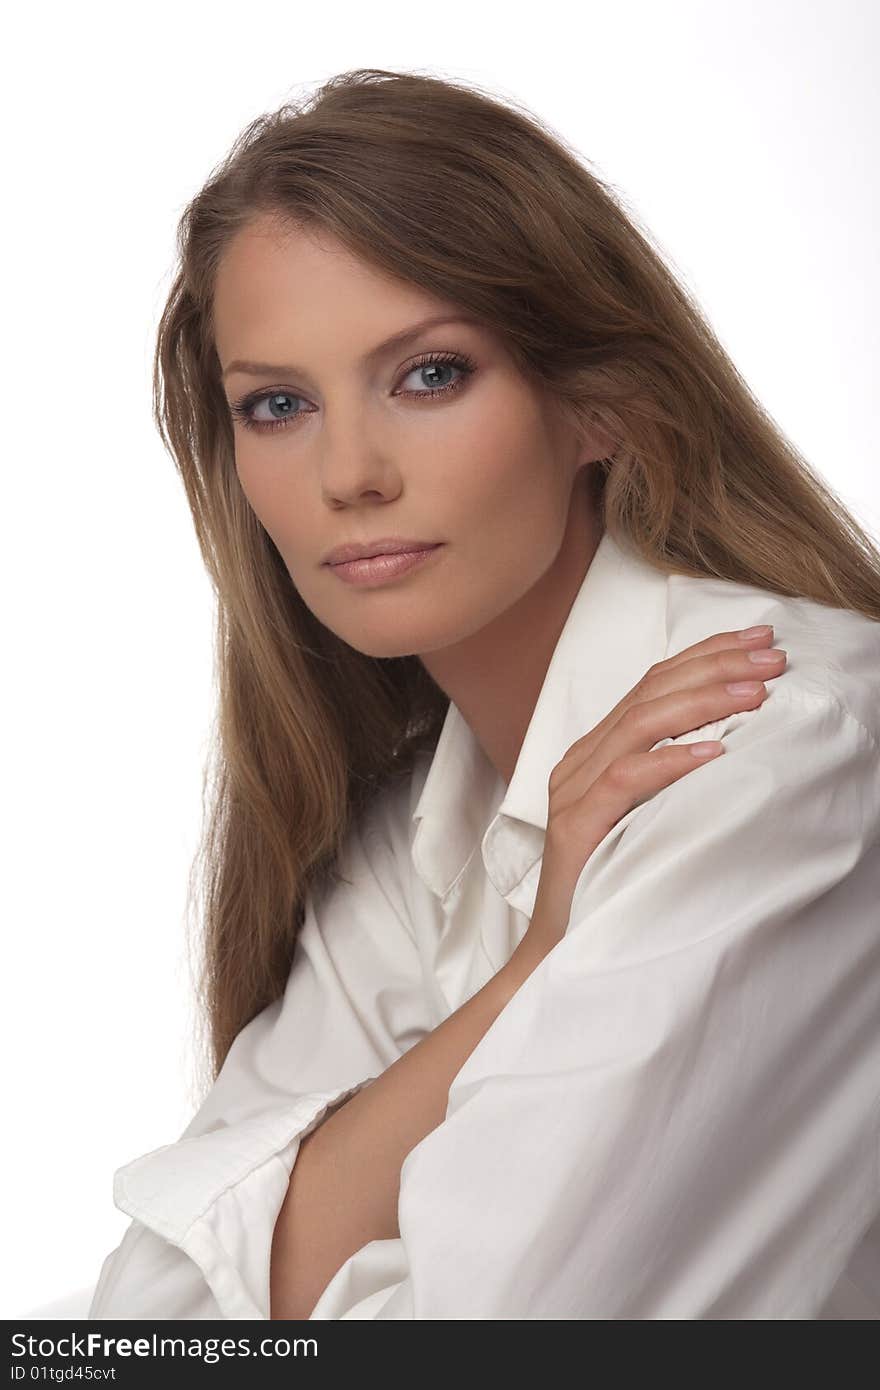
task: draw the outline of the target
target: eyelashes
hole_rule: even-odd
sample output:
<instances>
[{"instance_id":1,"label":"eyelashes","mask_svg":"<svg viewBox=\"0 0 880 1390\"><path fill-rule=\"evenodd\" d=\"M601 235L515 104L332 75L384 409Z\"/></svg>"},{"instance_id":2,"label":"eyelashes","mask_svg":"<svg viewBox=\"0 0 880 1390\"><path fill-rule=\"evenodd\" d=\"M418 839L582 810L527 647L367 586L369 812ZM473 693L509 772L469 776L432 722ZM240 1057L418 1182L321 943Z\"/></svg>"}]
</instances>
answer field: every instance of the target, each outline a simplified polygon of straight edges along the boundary
<instances>
[{"instance_id":1,"label":"eyelashes","mask_svg":"<svg viewBox=\"0 0 880 1390\"><path fill-rule=\"evenodd\" d=\"M418 369L435 365L453 367L461 374L451 382L442 386L419 390L400 391L395 394L419 400L431 400L461 389L476 369L476 365L466 353L450 352L426 353L406 367L403 379ZM300 419L312 412L299 410L290 412L287 417L270 420L256 420L253 413L263 400L286 398L295 402L303 399L284 387L250 393L230 405L230 414L246 428L259 432L265 432L286 429Z\"/></svg>"}]
</instances>

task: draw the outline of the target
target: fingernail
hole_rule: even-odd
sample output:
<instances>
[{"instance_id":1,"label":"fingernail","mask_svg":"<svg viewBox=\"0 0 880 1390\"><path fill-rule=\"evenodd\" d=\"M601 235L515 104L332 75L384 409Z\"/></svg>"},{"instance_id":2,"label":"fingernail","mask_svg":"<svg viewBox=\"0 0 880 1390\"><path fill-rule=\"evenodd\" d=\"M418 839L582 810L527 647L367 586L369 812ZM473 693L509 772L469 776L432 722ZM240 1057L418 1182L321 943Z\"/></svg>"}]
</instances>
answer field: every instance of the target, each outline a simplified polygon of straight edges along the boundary
<instances>
[{"instance_id":1,"label":"fingernail","mask_svg":"<svg viewBox=\"0 0 880 1390\"><path fill-rule=\"evenodd\" d=\"M745 630L741 630L738 634L741 640L746 640L771 633L773 630L773 625L759 625Z\"/></svg>"},{"instance_id":2,"label":"fingernail","mask_svg":"<svg viewBox=\"0 0 880 1390\"><path fill-rule=\"evenodd\" d=\"M709 758L714 756L722 750L722 743L719 741L705 741L688 745L692 756L699 759Z\"/></svg>"}]
</instances>

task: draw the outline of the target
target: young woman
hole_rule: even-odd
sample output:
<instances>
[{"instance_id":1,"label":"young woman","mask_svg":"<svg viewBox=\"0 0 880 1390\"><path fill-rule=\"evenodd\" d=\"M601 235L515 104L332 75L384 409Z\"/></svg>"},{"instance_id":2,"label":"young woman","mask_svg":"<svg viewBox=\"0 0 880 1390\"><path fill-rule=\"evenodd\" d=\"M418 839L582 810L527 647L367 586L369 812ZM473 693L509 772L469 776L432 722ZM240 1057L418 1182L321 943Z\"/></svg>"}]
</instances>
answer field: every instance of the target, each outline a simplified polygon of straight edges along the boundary
<instances>
[{"instance_id":1,"label":"young woman","mask_svg":"<svg viewBox=\"0 0 880 1390\"><path fill-rule=\"evenodd\" d=\"M180 268L161 321L155 361L156 423L180 470L218 602L219 764L205 849L204 988L212 1057L209 1093L182 1136L119 1170L113 1199L133 1221L102 1267L91 1318L793 1318L875 1316L880 1312L880 1036L880 714L880 556L865 533L768 418L657 251L600 181L533 117L470 87L421 76L366 69L333 78L311 99L253 122L181 219Z\"/></svg>"}]
</instances>

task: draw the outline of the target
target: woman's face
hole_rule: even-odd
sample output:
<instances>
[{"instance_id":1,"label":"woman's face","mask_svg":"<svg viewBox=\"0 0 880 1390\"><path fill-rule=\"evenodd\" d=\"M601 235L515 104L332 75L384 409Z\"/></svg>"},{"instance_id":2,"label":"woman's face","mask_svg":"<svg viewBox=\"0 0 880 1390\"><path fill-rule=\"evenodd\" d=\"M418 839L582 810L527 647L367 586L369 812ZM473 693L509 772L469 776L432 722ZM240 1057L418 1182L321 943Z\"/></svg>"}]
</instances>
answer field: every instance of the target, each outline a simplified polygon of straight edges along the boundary
<instances>
[{"instance_id":1,"label":"woman's face","mask_svg":"<svg viewBox=\"0 0 880 1390\"><path fill-rule=\"evenodd\" d=\"M236 471L247 500L280 553L301 598L318 619L348 644L370 656L387 657L439 651L463 641L505 614L561 559L576 475L584 463L609 451L608 438L579 439L518 371L496 335L476 322L460 321L458 307L390 277L361 260L326 232L283 230L266 218L252 223L234 237L219 266L215 292L216 343L227 401L240 409L233 417ZM328 551L346 542L369 542L387 536L442 544L419 566L382 584L350 585L323 561ZM450 320L417 330L406 342L385 346L387 340L439 314ZM243 361L276 365L252 373L234 363ZM240 414L249 401L252 429ZM447 359L428 366L427 354Z\"/></svg>"}]
</instances>

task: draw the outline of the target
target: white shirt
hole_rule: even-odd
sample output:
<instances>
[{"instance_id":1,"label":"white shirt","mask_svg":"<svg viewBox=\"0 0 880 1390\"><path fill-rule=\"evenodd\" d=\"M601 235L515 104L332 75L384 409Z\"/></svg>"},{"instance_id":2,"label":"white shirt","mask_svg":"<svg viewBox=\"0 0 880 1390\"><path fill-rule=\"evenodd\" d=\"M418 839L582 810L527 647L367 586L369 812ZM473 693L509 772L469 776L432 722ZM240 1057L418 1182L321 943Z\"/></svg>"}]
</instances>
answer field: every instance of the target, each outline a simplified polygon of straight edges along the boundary
<instances>
[{"instance_id":1,"label":"white shirt","mask_svg":"<svg viewBox=\"0 0 880 1390\"><path fill-rule=\"evenodd\" d=\"M104 1259L90 1318L268 1319L271 1237L301 1140L342 1100L373 1079L475 993L506 962L530 922L541 865L549 772L575 740L595 726L653 664L712 634L770 621L789 661L763 703L654 746L722 737L726 751L631 809L592 852L576 884L567 931L495 1020L450 1085L445 1119L409 1152L400 1171L399 1238L370 1241L347 1260L322 1292L311 1319L877 1319L880 1298L880 624L850 612L732 582L664 575L604 534L559 639L509 786L497 774L453 703L434 753L420 756L411 779L382 793L345 843L342 882L308 907L285 993L240 1032L210 1093L180 1138L124 1165L114 1176L114 1204L133 1218L119 1246Z\"/></svg>"}]
</instances>

